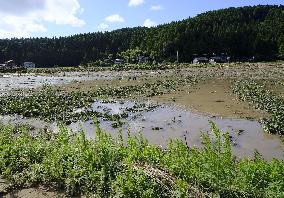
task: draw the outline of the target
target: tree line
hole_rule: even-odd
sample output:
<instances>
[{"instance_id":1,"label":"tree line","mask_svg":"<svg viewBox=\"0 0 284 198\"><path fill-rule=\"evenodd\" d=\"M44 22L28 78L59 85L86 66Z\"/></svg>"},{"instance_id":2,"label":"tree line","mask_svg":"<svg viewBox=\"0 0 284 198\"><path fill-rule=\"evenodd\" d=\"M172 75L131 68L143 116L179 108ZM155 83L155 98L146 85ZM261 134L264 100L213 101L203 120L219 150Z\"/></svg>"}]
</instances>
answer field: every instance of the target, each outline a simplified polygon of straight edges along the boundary
<instances>
[{"instance_id":1,"label":"tree line","mask_svg":"<svg viewBox=\"0 0 284 198\"><path fill-rule=\"evenodd\" d=\"M0 63L13 58L18 64L27 61L34 61L38 66L47 67L51 67L55 65L62 66L76 66L83 63L92 62L109 58L118 58L130 50L136 50L156 61L176 61L176 52L179 51L179 60L182 62L190 62L196 56L209 56L215 54L225 54L237 60L241 60L245 58L254 57L259 60L264 60L280 58L284 56L284 6L260 5L258 6L253 6L223 9L200 14L195 17L169 23L150 28L143 27L125 28L109 32L101 32L80 34L64 37L42 38L22 38L0 39Z\"/></svg>"}]
</instances>

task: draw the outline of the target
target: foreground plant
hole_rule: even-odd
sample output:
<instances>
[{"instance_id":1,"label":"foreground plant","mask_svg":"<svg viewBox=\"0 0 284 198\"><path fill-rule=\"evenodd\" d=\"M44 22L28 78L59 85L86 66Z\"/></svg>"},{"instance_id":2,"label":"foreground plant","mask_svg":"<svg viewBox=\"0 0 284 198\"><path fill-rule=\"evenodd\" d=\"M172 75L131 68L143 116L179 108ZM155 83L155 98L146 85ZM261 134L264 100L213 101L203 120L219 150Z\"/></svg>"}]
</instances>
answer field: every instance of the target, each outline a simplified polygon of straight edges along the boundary
<instances>
[{"instance_id":1,"label":"foreground plant","mask_svg":"<svg viewBox=\"0 0 284 198\"><path fill-rule=\"evenodd\" d=\"M141 137L128 137L124 141L121 135L117 140L112 138L108 133L102 132L97 125L96 140L87 140L83 132L74 134L62 125L58 134L48 133L41 133L37 136L31 136L25 128L16 129L12 126L0 126L0 175L17 186L41 184L52 186L65 190L72 195L84 194L95 195L99 197L211 197L215 196L224 197L284 197L284 161L273 160L269 162L263 160L260 155L256 155L255 160L244 159L237 161L232 153L228 134L224 134L212 123L214 138L210 138L209 134L203 134L204 147L199 149L195 148L189 148L180 141L172 141L167 149L163 150L159 147L151 145Z\"/></svg>"}]
</instances>

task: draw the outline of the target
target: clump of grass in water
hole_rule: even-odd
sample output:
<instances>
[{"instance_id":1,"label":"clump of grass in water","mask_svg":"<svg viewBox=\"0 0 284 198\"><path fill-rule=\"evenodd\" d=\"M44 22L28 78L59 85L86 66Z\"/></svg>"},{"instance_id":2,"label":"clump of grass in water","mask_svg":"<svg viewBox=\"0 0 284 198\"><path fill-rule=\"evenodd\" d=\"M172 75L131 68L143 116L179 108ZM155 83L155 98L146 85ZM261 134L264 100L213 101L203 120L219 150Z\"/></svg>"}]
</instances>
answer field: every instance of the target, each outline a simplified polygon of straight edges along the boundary
<instances>
[{"instance_id":1,"label":"clump of grass in water","mask_svg":"<svg viewBox=\"0 0 284 198\"><path fill-rule=\"evenodd\" d=\"M264 120L264 129L268 132L277 134L284 135L284 101L283 99L272 92L266 89L263 85L259 84L254 81L250 80L245 80L241 81L237 81L233 87L233 91L238 95L241 100L247 101L254 105L255 109L261 109L269 113L270 117L269 118Z\"/></svg>"},{"instance_id":2,"label":"clump of grass in water","mask_svg":"<svg viewBox=\"0 0 284 198\"><path fill-rule=\"evenodd\" d=\"M96 119L97 127L95 140L87 140L83 131L79 133L71 133L65 126L61 126L58 134L52 134L32 137L25 128L18 129L18 133L14 136L14 127L1 125L0 130L0 175L18 185L26 185L41 184L52 185L65 190L72 195L85 194L93 194L99 197L209 197L213 196L226 197L284 197L284 161L273 160L269 162L265 161L257 154L255 160L243 159L237 162L232 153L228 134L222 134L215 124L211 122L214 139L207 134L202 135L204 147L200 149L194 148L189 149L180 141L172 141L167 150L151 145L140 136L133 137L127 136L127 144L124 144L121 132L117 140L113 139L108 133L101 131Z\"/></svg>"}]
</instances>

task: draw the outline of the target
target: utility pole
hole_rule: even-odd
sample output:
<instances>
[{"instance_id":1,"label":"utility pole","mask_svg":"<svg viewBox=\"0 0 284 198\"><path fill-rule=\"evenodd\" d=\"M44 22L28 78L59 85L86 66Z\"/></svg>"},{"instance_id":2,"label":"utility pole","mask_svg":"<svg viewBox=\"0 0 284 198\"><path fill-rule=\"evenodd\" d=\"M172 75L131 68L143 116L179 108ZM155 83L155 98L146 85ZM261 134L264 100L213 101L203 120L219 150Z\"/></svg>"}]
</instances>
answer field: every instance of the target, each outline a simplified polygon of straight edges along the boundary
<instances>
[{"instance_id":1,"label":"utility pole","mask_svg":"<svg viewBox=\"0 0 284 198\"><path fill-rule=\"evenodd\" d=\"M179 60L179 51L177 51L177 60L176 60L178 64Z\"/></svg>"}]
</instances>

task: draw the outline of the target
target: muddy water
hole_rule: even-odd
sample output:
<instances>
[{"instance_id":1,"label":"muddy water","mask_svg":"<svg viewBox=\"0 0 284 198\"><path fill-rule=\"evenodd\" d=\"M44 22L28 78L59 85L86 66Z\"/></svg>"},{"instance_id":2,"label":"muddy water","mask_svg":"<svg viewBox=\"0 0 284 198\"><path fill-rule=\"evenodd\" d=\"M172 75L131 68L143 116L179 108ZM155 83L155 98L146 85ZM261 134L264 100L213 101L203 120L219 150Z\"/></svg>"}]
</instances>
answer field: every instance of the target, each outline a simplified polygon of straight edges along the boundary
<instances>
[{"instance_id":1,"label":"muddy water","mask_svg":"<svg viewBox=\"0 0 284 198\"><path fill-rule=\"evenodd\" d=\"M170 139L180 139L190 147L194 146L201 147L201 132L210 132L210 127L209 120L215 122L222 131L229 132L232 140L234 154L239 157L252 157L255 149L262 154L265 159L269 160L273 158L283 159L284 146L278 136L268 134L264 133L261 125L258 121L242 119L223 119L213 116L207 116L184 109L180 107L167 105L161 105L153 108L152 103L148 102L143 108L139 108L139 104L130 101L124 102L119 101L108 103L97 101L93 104L93 108L95 111L106 112L113 114L121 114L125 112L128 112L129 117L124 120L126 124L123 125L122 129L124 137L126 137L128 129L132 135L139 134L141 131L142 136L148 139L150 143L164 147L166 147ZM74 123L69 126L72 130L77 131L82 129L85 131L87 138L95 138L95 126L91 120L86 122L82 122ZM114 122L100 120L100 125L102 129L109 131L112 135L117 136L120 129L115 129L110 126ZM138 107L135 112L129 112L127 108L131 109L136 106Z\"/></svg>"},{"instance_id":2,"label":"muddy water","mask_svg":"<svg viewBox=\"0 0 284 198\"><path fill-rule=\"evenodd\" d=\"M0 115L0 123L3 124L8 125L6 124L21 125L26 125L30 126L35 129L46 128L51 128L49 127L55 128L56 124L51 124L35 118L33 119L24 118L23 116L19 115L4 115L6 116Z\"/></svg>"}]
</instances>

